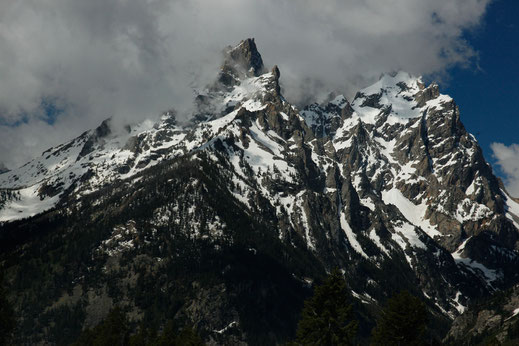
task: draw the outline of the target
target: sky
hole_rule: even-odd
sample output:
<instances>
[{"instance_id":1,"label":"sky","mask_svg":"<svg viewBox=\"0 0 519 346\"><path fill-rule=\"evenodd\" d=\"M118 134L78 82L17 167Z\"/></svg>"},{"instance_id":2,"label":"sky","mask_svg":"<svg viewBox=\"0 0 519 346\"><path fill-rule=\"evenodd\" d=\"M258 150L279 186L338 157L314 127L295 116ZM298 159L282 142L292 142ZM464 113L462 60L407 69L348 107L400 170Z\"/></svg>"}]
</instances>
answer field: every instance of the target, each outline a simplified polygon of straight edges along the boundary
<instances>
[{"instance_id":1,"label":"sky","mask_svg":"<svg viewBox=\"0 0 519 346\"><path fill-rule=\"evenodd\" d=\"M382 73L403 70L439 82L442 92L450 94L460 106L462 120L480 141L486 157L505 181L509 189L519 196L519 168L511 163L519 160L519 140L515 135L519 127L514 103L518 98L518 69L514 68L519 53L514 40L518 33L514 18L519 14L517 2L502 0L262 0L144 0L36 0L14 1L0 0L0 162L11 168L21 165L48 148L73 138L110 116L120 125L158 116L163 111L174 108L182 115L189 116L194 92L216 78L223 48L253 36L267 67L279 65L284 96L290 101L299 104L324 98L331 91L343 92L350 100L356 91L375 82Z\"/></svg>"},{"instance_id":2,"label":"sky","mask_svg":"<svg viewBox=\"0 0 519 346\"><path fill-rule=\"evenodd\" d=\"M509 192L519 198L519 106L519 64L519 2L501 0L490 3L480 25L474 30L465 33L465 38L478 53L472 68L462 68L458 66L448 70L449 78L442 91L452 96L460 108L461 119L468 130L475 135L484 152L485 157L492 165L494 170L504 181Z\"/></svg>"}]
</instances>

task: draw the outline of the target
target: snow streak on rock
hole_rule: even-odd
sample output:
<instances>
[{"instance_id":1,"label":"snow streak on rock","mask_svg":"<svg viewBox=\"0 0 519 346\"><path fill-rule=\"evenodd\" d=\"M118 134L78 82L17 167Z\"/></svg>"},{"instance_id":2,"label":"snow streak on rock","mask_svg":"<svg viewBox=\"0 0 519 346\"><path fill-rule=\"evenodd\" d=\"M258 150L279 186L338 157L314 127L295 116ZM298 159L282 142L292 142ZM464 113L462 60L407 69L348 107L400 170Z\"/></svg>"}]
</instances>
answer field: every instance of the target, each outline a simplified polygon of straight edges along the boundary
<instances>
[{"instance_id":1,"label":"snow streak on rock","mask_svg":"<svg viewBox=\"0 0 519 346\"><path fill-rule=\"evenodd\" d=\"M69 142L50 150L18 169L0 174L0 222L7 222L36 215L52 208L61 208L109 184L134 177L156 164L181 157L191 157L194 161L202 151L217 165L221 166L232 183L228 191L251 213L261 213L267 209L257 205L264 200L273 211L272 219L281 240L294 246L293 235L300 236L305 246L326 264L331 257L353 270L358 263L368 263L376 272L390 261L401 261L415 277L421 291L449 317L458 314L476 290L491 291L505 285L508 276L507 269L517 266L517 228L519 224L519 205L502 188L484 159L477 141L463 127L457 106L449 96L441 95L436 84L426 86L421 79L403 72L384 76L375 84L358 92L351 104L343 95L335 95L325 104L312 104L300 111L286 101L280 93L278 68L264 74L263 63L252 42L245 41L228 52L217 82L199 93L195 100L197 110L190 122L179 124L173 111L165 113L157 123L145 122L128 128L124 134L112 133L109 120ZM226 227L216 215L210 220L211 230L207 235L197 232L196 212L189 212L190 222L182 221L181 206L154 210L154 224L183 222L190 225L190 237L223 237ZM131 224L113 230L112 236L98 249L110 255L132 246ZM356 291L370 297L369 285L359 282Z\"/></svg>"}]
</instances>

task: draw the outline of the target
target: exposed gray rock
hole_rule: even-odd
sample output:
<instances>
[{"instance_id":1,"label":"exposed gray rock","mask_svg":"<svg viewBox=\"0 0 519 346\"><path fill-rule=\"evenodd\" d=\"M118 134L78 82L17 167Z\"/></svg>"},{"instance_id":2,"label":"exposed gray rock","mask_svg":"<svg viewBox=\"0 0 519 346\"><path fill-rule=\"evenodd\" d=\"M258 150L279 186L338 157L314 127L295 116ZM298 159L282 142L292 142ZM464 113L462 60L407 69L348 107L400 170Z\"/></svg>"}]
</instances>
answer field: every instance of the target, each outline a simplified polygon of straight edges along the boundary
<instances>
[{"instance_id":1,"label":"exposed gray rock","mask_svg":"<svg viewBox=\"0 0 519 346\"><path fill-rule=\"evenodd\" d=\"M42 199L57 209L19 224L32 230L35 220L71 217L73 228L59 230L74 245L61 252L68 253L88 242L88 269L79 265L69 268L74 277L91 276L97 284L85 284L83 297L88 306L89 324L99 320L118 296L137 321L150 302L135 293L136 286L149 287L156 283L158 296L181 295L181 302L175 302L175 316L184 317L204 331L207 341L218 344L248 342L254 329L245 319L254 310L266 325L279 327L266 337L271 342L282 342L281 335L295 326L295 310L302 300L289 303L290 293L276 300L288 313L279 321L262 304L259 313L255 304L238 304L235 296L255 294L264 301L287 286L296 291L337 265L345 273L349 289L369 324L391 292L407 289L425 301L437 328L435 336L443 336L447 326L467 305L518 282L518 233L508 206L516 202L510 198L487 164L475 138L464 129L455 101L440 93L437 85L426 86L421 80L404 74L384 75L380 81L359 93L351 103L336 93L321 104L311 104L300 111L283 97L279 83L280 72L277 66L267 73L252 38L226 50L225 60L216 83L196 95L192 121L178 122L174 111L165 113L155 125L140 132L134 128L120 137L110 133L108 122L68 143L50 150L18 171L1 174L0 215L6 210L13 216L17 202L25 197L25 187L37 187ZM473 318L476 332L505 323L488 309ZM177 286L170 277L190 264L197 279ZM253 275L245 264L259 270L269 263L281 272ZM21 298L17 302L25 319L39 319ZM84 240L80 222L87 222L95 245ZM56 275L64 263L46 269ZM210 275L203 271L204 265L211 265ZM238 266L232 280L226 275ZM250 274L249 281L240 280Z\"/></svg>"}]
</instances>

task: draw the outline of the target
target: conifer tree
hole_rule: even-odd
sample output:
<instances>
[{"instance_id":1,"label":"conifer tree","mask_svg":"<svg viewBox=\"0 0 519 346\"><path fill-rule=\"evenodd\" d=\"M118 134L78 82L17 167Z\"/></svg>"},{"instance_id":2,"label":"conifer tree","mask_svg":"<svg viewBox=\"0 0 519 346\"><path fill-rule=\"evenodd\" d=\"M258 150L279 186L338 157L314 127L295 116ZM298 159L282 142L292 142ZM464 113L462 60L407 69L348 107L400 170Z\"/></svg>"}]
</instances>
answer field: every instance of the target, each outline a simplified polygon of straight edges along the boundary
<instances>
[{"instance_id":1,"label":"conifer tree","mask_svg":"<svg viewBox=\"0 0 519 346\"><path fill-rule=\"evenodd\" d=\"M375 327L372 332L372 345L425 345L424 337L427 320L427 311L424 303L406 291L402 291L389 299Z\"/></svg>"},{"instance_id":2,"label":"conifer tree","mask_svg":"<svg viewBox=\"0 0 519 346\"><path fill-rule=\"evenodd\" d=\"M169 321L166 325L162 333L158 339L157 344L159 346L203 346L204 344L202 338L197 334L196 330L189 326L185 326L179 330L177 324L173 321Z\"/></svg>"},{"instance_id":3,"label":"conifer tree","mask_svg":"<svg viewBox=\"0 0 519 346\"><path fill-rule=\"evenodd\" d=\"M314 295L305 301L301 319L299 322L297 332L297 343L304 345L350 345L354 343L358 323L353 317L352 307L349 301L347 293L347 287L342 273L336 268L326 279L323 284L315 288Z\"/></svg>"},{"instance_id":4,"label":"conifer tree","mask_svg":"<svg viewBox=\"0 0 519 346\"><path fill-rule=\"evenodd\" d=\"M114 307L109 313L105 320L94 328L83 331L78 340L73 345L86 345L107 346L128 345L129 331L128 321L125 314L119 307Z\"/></svg>"},{"instance_id":5,"label":"conifer tree","mask_svg":"<svg viewBox=\"0 0 519 346\"><path fill-rule=\"evenodd\" d=\"M14 316L14 312L7 298L7 294L2 284L2 275L0 275L0 345L5 345L9 344L13 332L15 328L16 324Z\"/></svg>"}]
</instances>

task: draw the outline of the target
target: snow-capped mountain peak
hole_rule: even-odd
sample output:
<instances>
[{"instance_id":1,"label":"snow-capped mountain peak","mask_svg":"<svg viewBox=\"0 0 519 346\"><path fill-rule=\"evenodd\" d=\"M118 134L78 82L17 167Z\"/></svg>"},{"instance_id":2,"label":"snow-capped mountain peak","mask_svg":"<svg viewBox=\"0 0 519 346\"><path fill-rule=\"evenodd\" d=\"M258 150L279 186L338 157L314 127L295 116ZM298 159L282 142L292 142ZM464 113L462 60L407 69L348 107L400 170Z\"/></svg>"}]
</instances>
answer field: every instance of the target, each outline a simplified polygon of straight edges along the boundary
<instances>
[{"instance_id":1,"label":"snow-capped mountain peak","mask_svg":"<svg viewBox=\"0 0 519 346\"><path fill-rule=\"evenodd\" d=\"M351 104L343 95L335 95L323 104L311 104L300 111L281 96L279 84L280 72L277 66L267 73L253 38L225 50L225 60L216 81L197 95L192 120L185 124L177 122L174 111L165 113L156 123L146 122L133 126L123 133L111 133L109 121L69 142L52 149L20 168L0 175L0 221L7 222L36 215L52 208L72 213L70 206L80 204L83 198L117 183L124 184L129 191L156 167L169 167L181 162L203 162L213 167L218 183L235 200L237 208L269 225L279 241L287 246L306 249L326 267L338 265L353 277L360 267L366 269L363 282L351 282L352 287L366 304L374 304L384 295L376 278L385 277L385 270L414 279L412 284L445 316L451 317L462 311L469 300L509 284L516 279L518 232L515 223L519 207L501 188L474 137L464 129L457 106L449 96L440 94L437 84L426 86L421 79L403 72L383 75L379 81L358 92ZM172 201L149 212L154 217L142 221L156 227L169 227L171 222L191 239L224 239L226 230L222 223L198 219L204 216L195 202L201 191L184 207Z\"/></svg>"},{"instance_id":2,"label":"snow-capped mountain peak","mask_svg":"<svg viewBox=\"0 0 519 346\"><path fill-rule=\"evenodd\" d=\"M401 71L393 75L389 74L382 75L379 81L357 93L352 104L353 108L360 114L365 116L363 121L373 122L377 112L383 110L391 116L395 117L396 121L407 119L420 117L427 108L440 107L446 103L453 102L449 96L440 94L438 85L434 83L426 87L421 77L415 77L405 72Z\"/></svg>"},{"instance_id":3,"label":"snow-capped mountain peak","mask_svg":"<svg viewBox=\"0 0 519 346\"><path fill-rule=\"evenodd\" d=\"M264 67L262 58L257 49L255 42L253 38L249 38L240 42L236 47L228 47L224 52L224 62L222 65L218 80L223 85L228 86L232 86L240 82L239 80L249 77L257 77L264 72Z\"/></svg>"}]
</instances>

